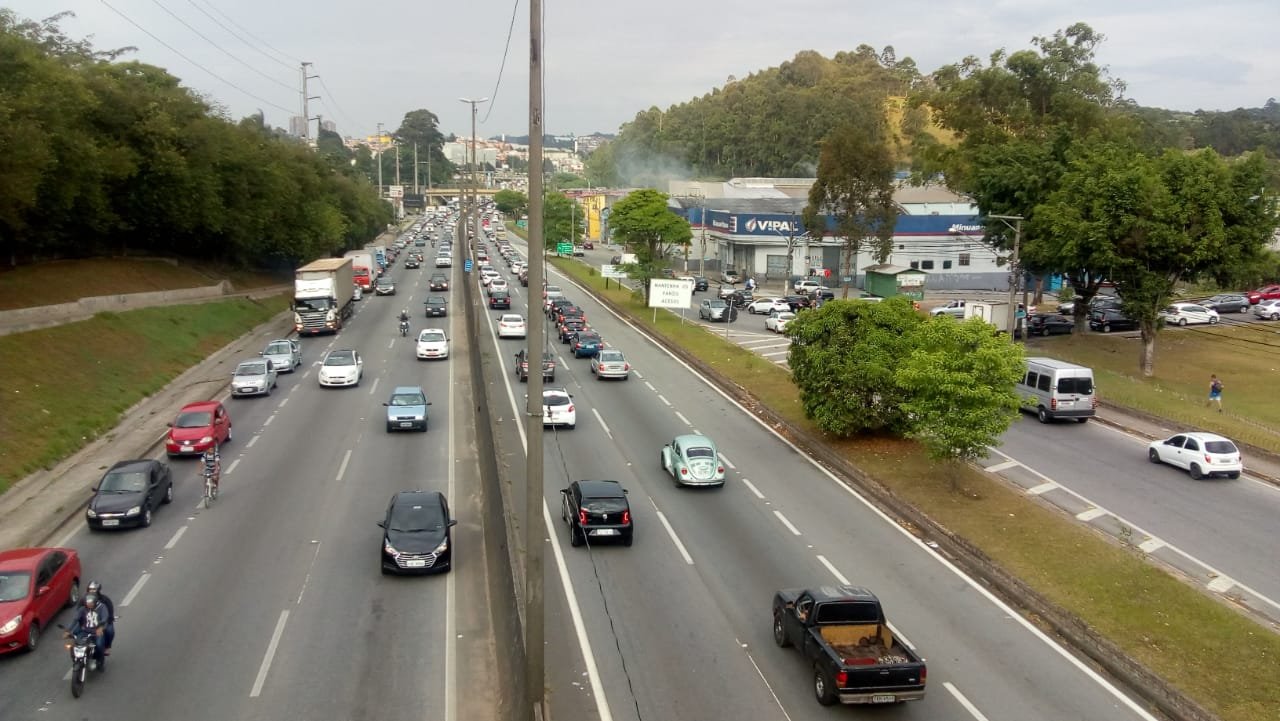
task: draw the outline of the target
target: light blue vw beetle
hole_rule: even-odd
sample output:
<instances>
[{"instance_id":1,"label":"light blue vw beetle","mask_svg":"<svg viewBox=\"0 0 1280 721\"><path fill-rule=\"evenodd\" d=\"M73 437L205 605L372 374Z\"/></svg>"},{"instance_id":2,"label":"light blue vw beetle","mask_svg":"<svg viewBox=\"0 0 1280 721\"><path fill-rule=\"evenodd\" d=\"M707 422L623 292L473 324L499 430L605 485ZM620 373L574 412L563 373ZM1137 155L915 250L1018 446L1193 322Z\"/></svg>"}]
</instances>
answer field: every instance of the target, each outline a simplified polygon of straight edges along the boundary
<instances>
[{"instance_id":1,"label":"light blue vw beetle","mask_svg":"<svg viewBox=\"0 0 1280 721\"><path fill-rule=\"evenodd\" d=\"M725 481L725 470L713 441L705 436L689 434L678 436L661 449L661 462L663 470L672 476L677 484L695 486L723 486Z\"/></svg>"}]
</instances>

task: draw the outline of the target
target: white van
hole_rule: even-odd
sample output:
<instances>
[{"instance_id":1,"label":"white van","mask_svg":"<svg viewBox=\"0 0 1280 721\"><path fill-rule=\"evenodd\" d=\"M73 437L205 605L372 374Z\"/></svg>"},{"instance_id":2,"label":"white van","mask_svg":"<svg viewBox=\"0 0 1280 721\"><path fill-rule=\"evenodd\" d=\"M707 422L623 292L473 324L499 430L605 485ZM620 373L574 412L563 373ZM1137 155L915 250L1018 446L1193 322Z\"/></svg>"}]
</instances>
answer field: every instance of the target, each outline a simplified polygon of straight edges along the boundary
<instances>
[{"instance_id":1,"label":"white van","mask_svg":"<svg viewBox=\"0 0 1280 721\"><path fill-rule=\"evenodd\" d=\"M1040 357L1025 358L1026 372L1015 388L1024 410L1034 411L1041 423L1048 423L1058 418L1072 418L1082 424L1096 414L1097 400L1092 369L1058 360Z\"/></svg>"}]
</instances>

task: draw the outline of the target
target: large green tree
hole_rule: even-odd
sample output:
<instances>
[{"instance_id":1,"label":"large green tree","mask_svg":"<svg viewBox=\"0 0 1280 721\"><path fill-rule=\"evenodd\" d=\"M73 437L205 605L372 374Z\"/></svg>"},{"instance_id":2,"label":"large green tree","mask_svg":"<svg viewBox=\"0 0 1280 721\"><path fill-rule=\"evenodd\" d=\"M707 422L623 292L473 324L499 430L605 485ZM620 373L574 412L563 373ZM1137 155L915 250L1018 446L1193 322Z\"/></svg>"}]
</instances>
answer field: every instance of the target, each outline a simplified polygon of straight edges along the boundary
<instances>
[{"instance_id":1,"label":"large green tree","mask_svg":"<svg viewBox=\"0 0 1280 721\"><path fill-rule=\"evenodd\" d=\"M396 152L399 156L402 178L414 178L414 145L417 144L417 161L421 164L416 168L418 185L426 186L429 174L432 185L441 185L440 181L451 177L458 170L443 154L444 136L439 129L438 116L426 109L415 109L405 114L399 127L393 135L397 142ZM384 159L384 183L388 177L394 179L395 155L387 152Z\"/></svg>"},{"instance_id":2,"label":"large green tree","mask_svg":"<svg viewBox=\"0 0 1280 721\"><path fill-rule=\"evenodd\" d=\"M550 250L554 250L557 243L564 242L578 243L585 231L585 216L581 207L575 200L558 192L548 192L544 195L543 210L543 226L544 246Z\"/></svg>"},{"instance_id":3,"label":"large green tree","mask_svg":"<svg viewBox=\"0 0 1280 721\"><path fill-rule=\"evenodd\" d=\"M499 212L516 219L527 213L528 207L528 197L522 192L510 189L503 189L494 194L495 205Z\"/></svg>"},{"instance_id":4,"label":"large green tree","mask_svg":"<svg viewBox=\"0 0 1280 721\"><path fill-rule=\"evenodd\" d=\"M1140 323L1142 339L1139 367L1144 375L1153 375L1159 311L1169 303L1176 283L1211 276L1244 260L1260 255L1277 227L1276 196L1266 188L1266 163L1260 152L1229 163L1210 150L1193 153L1170 151L1153 158L1126 144L1099 143L1074 154L1059 188L1037 211L1037 230L1046 240L1077 249L1075 253L1097 265L1092 271L1115 279L1126 311Z\"/></svg>"},{"instance_id":5,"label":"large green tree","mask_svg":"<svg viewBox=\"0 0 1280 721\"><path fill-rule=\"evenodd\" d=\"M671 211L667 204L668 195L651 189L642 189L632 192L612 206L609 217L610 232L613 239L631 247L639 261L628 268L628 276L642 281L647 302L649 290L649 281L660 273L665 264L666 253L674 247L687 246L691 243L692 233L688 220Z\"/></svg>"}]
</instances>

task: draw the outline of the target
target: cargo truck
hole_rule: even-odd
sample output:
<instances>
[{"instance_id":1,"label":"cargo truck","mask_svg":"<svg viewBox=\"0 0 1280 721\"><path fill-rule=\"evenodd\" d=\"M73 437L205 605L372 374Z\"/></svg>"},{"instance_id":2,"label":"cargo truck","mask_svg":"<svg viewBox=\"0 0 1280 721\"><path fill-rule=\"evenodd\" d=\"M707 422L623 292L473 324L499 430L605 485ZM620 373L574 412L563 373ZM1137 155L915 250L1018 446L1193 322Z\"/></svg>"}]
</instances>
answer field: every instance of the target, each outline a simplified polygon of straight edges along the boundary
<instances>
[{"instance_id":1,"label":"cargo truck","mask_svg":"<svg viewBox=\"0 0 1280 721\"><path fill-rule=\"evenodd\" d=\"M370 250L349 250L344 257L352 259L353 277L356 284L360 285L363 291L372 293L373 284L377 276L377 265Z\"/></svg>"},{"instance_id":2,"label":"cargo truck","mask_svg":"<svg viewBox=\"0 0 1280 721\"><path fill-rule=\"evenodd\" d=\"M352 314L355 284L353 258L346 257L317 260L295 270L294 326L299 334L337 333Z\"/></svg>"},{"instance_id":3,"label":"cargo truck","mask_svg":"<svg viewBox=\"0 0 1280 721\"><path fill-rule=\"evenodd\" d=\"M385 246L373 244L365 245L364 250L372 254L375 262L380 270L385 270L388 264Z\"/></svg>"}]
</instances>

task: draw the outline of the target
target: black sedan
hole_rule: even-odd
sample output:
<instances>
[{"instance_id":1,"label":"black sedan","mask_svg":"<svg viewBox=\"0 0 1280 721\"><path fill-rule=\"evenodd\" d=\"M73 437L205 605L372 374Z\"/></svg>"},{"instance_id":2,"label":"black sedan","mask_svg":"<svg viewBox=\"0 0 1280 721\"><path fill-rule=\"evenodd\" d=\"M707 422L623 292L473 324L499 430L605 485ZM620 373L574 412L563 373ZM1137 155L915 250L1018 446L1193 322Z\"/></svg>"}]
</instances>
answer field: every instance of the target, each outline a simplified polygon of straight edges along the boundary
<instances>
[{"instance_id":1,"label":"black sedan","mask_svg":"<svg viewBox=\"0 0 1280 721\"><path fill-rule=\"evenodd\" d=\"M1248 297L1242 294L1220 294L1212 297L1207 300L1200 303L1204 307L1216 310L1219 314L1223 314L1232 312L1243 313L1248 313L1251 307Z\"/></svg>"},{"instance_id":2,"label":"black sedan","mask_svg":"<svg viewBox=\"0 0 1280 721\"><path fill-rule=\"evenodd\" d=\"M709 290L709 281L706 277L698 276L694 278L694 292L704 292Z\"/></svg>"},{"instance_id":3,"label":"black sedan","mask_svg":"<svg viewBox=\"0 0 1280 721\"><path fill-rule=\"evenodd\" d=\"M86 519L90 528L94 530L123 527L149 527L152 522L152 514L159 505L170 503L173 498L173 482L169 465L153 459L138 459L116 462L93 489L95 493L86 510Z\"/></svg>"},{"instance_id":4,"label":"black sedan","mask_svg":"<svg viewBox=\"0 0 1280 721\"><path fill-rule=\"evenodd\" d=\"M424 302L425 308L425 317L443 317L447 316L447 298L439 295L429 295Z\"/></svg>"},{"instance_id":5,"label":"black sedan","mask_svg":"<svg viewBox=\"0 0 1280 721\"><path fill-rule=\"evenodd\" d=\"M443 494L435 491L403 491L392 496L384 520L378 524L384 531L381 547L381 569L383 574L447 572L451 567L451 529L458 522L450 517L447 501Z\"/></svg>"},{"instance_id":6,"label":"black sedan","mask_svg":"<svg viewBox=\"0 0 1280 721\"><path fill-rule=\"evenodd\" d=\"M429 290L434 291L447 291L449 288L448 278L442 273L434 273L429 280Z\"/></svg>"},{"instance_id":7,"label":"black sedan","mask_svg":"<svg viewBox=\"0 0 1280 721\"><path fill-rule=\"evenodd\" d=\"M802 309L811 308L813 304L812 299L805 295L788 295L782 298L790 307L792 312L797 312Z\"/></svg>"},{"instance_id":8,"label":"black sedan","mask_svg":"<svg viewBox=\"0 0 1280 721\"><path fill-rule=\"evenodd\" d=\"M414 256L410 255L406 261L404 265L405 269L417 269L421 267L421 262Z\"/></svg>"},{"instance_id":9,"label":"black sedan","mask_svg":"<svg viewBox=\"0 0 1280 721\"><path fill-rule=\"evenodd\" d=\"M568 528L571 546L579 546L586 542L593 544L603 539L620 539L625 546L632 546L634 529L626 491L616 480L578 480L561 490L562 502L562 517Z\"/></svg>"},{"instance_id":10,"label":"black sedan","mask_svg":"<svg viewBox=\"0 0 1280 721\"><path fill-rule=\"evenodd\" d=\"M1057 314L1041 313L1032 315L1027 320L1028 335L1034 335L1047 336L1057 334L1071 334L1074 330L1074 322L1070 317Z\"/></svg>"},{"instance_id":11,"label":"black sedan","mask_svg":"<svg viewBox=\"0 0 1280 721\"><path fill-rule=\"evenodd\" d=\"M489 298L489 309L494 310L498 309L507 310L511 309L511 298L509 293L504 290L497 290L492 292Z\"/></svg>"}]
</instances>

